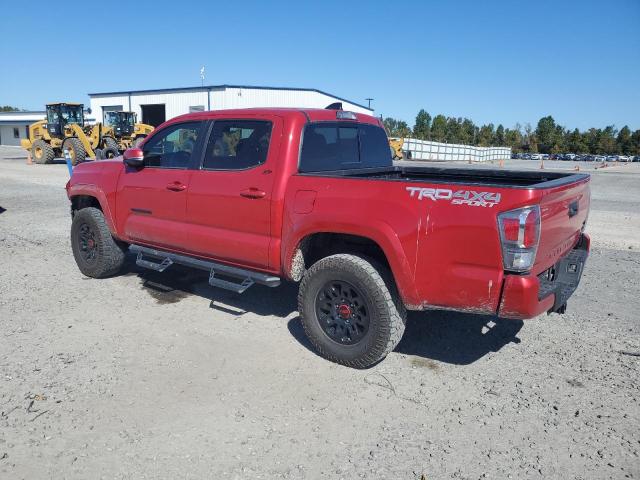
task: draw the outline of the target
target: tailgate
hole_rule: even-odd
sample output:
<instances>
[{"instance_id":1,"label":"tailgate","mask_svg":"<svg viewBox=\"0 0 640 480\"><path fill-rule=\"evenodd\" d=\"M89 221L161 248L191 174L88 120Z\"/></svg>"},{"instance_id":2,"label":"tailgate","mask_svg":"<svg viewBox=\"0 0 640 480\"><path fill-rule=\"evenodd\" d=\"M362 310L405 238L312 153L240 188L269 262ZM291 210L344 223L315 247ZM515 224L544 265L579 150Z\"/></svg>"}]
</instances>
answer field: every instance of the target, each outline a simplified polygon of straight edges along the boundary
<instances>
[{"instance_id":1,"label":"tailgate","mask_svg":"<svg viewBox=\"0 0 640 480\"><path fill-rule=\"evenodd\" d=\"M540 240L534 266L533 273L537 274L552 266L570 251L578 241L588 216L590 201L590 178L582 175L576 175L575 181L556 187L551 187L544 190L540 203L541 215L541 229Z\"/></svg>"}]
</instances>

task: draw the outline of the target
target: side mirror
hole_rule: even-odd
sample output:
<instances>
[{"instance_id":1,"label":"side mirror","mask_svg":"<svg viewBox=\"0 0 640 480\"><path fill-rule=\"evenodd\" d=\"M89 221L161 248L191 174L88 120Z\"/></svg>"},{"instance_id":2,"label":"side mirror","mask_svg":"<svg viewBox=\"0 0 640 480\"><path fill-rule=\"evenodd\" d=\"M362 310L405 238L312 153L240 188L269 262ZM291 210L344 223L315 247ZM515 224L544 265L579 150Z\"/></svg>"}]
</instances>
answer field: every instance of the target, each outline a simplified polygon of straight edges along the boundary
<instances>
[{"instance_id":1,"label":"side mirror","mask_svg":"<svg viewBox=\"0 0 640 480\"><path fill-rule=\"evenodd\" d=\"M144 166L144 155L143 151L139 148L128 148L123 154L123 162L127 165L134 168L140 168Z\"/></svg>"}]
</instances>

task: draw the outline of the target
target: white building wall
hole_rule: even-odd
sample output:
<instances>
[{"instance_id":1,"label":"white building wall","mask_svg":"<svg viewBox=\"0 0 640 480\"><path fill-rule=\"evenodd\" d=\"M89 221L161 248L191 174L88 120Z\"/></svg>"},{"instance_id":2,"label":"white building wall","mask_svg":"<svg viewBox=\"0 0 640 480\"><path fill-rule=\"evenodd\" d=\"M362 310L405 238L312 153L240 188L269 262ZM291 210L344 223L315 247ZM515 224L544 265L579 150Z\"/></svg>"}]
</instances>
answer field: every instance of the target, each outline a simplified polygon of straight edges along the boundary
<instances>
[{"instance_id":1,"label":"white building wall","mask_svg":"<svg viewBox=\"0 0 640 480\"><path fill-rule=\"evenodd\" d=\"M20 141L22 138L26 138L25 126L22 124L0 124L0 145L16 146L20 146ZM14 128L18 128L19 137L17 138L14 137Z\"/></svg>"},{"instance_id":2,"label":"white building wall","mask_svg":"<svg viewBox=\"0 0 640 480\"><path fill-rule=\"evenodd\" d=\"M370 114L369 110L339 99L315 91L297 90L263 89L233 88L227 88L223 90L215 90L211 91L211 110L242 108L268 107L313 108L324 108L333 102L342 102L344 110Z\"/></svg>"},{"instance_id":3,"label":"white building wall","mask_svg":"<svg viewBox=\"0 0 640 480\"><path fill-rule=\"evenodd\" d=\"M27 128L30 124L45 118L45 112L0 112L0 145L20 146L20 140L28 137ZM14 135L14 128L18 128L18 139Z\"/></svg>"},{"instance_id":4,"label":"white building wall","mask_svg":"<svg viewBox=\"0 0 640 480\"><path fill-rule=\"evenodd\" d=\"M164 104L166 120L189 112L191 107L203 106L205 110L220 110L240 108L273 107L312 108L324 108L333 102L342 102L344 109L360 113L372 114L371 111L346 101L314 91L300 90L244 88L213 88L209 91L206 86L203 90L137 93L121 95L99 95L90 97L90 104L92 115L98 121L102 121L104 111L103 107L122 105L123 110L137 113L139 121L143 120L141 105L152 104Z\"/></svg>"}]
</instances>

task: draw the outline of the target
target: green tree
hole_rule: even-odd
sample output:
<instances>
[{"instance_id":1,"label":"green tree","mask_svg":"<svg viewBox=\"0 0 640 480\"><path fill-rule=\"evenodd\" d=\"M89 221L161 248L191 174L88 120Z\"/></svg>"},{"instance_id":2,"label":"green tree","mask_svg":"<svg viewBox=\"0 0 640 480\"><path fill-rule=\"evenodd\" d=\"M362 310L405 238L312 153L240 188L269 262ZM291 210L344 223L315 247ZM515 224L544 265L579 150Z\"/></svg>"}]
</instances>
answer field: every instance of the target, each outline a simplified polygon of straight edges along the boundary
<instances>
[{"instance_id":1,"label":"green tree","mask_svg":"<svg viewBox=\"0 0 640 480\"><path fill-rule=\"evenodd\" d=\"M472 121L466 118L461 123L460 133L460 137L459 142L465 145L474 145L474 139L476 135L476 127Z\"/></svg>"},{"instance_id":2,"label":"green tree","mask_svg":"<svg viewBox=\"0 0 640 480\"><path fill-rule=\"evenodd\" d=\"M499 124L497 128L496 129L496 135L495 133L496 139L496 145L499 146L505 146L506 144L505 134L505 130L502 124Z\"/></svg>"},{"instance_id":3,"label":"green tree","mask_svg":"<svg viewBox=\"0 0 640 480\"><path fill-rule=\"evenodd\" d=\"M11 112L22 111L18 108L7 105L3 106L0 106L0 112Z\"/></svg>"},{"instance_id":4,"label":"green tree","mask_svg":"<svg viewBox=\"0 0 640 480\"><path fill-rule=\"evenodd\" d=\"M447 119L442 115L437 115L433 120L431 128L431 140L439 142L443 142L446 141L447 135Z\"/></svg>"},{"instance_id":5,"label":"green tree","mask_svg":"<svg viewBox=\"0 0 640 480\"><path fill-rule=\"evenodd\" d=\"M523 142L522 137L521 128L518 123L513 129L505 129L505 145L511 148L515 153L523 151Z\"/></svg>"},{"instance_id":6,"label":"green tree","mask_svg":"<svg viewBox=\"0 0 640 480\"><path fill-rule=\"evenodd\" d=\"M632 149L631 132L628 126L625 125L620 131L617 136L616 140L618 151L625 155L631 155Z\"/></svg>"},{"instance_id":7,"label":"green tree","mask_svg":"<svg viewBox=\"0 0 640 480\"><path fill-rule=\"evenodd\" d=\"M603 129L600 136L598 140L598 153L605 154L605 155L616 154L618 153L618 146L616 142L616 136L617 132L614 126L610 125Z\"/></svg>"},{"instance_id":8,"label":"green tree","mask_svg":"<svg viewBox=\"0 0 640 480\"><path fill-rule=\"evenodd\" d=\"M408 125L405 121L398 120L391 117L386 117L388 118L383 119L383 123L387 132L390 137L410 137L412 133Z\"/></svg>"},{"instance_id":9,"label":"green tree","mask_svg":"<svg viewBox=\"0 0 640 480\"><path fill-rule=\"evenodd\" d=\"M631 138L631 144L630 153L634 155L640 155L640 129L637 130L632 133Z\"/></svg>"},{"instance_id":10,"label":"green tree","mask_svg":"<svg viewBox=\"0 0 640 480\"><path fill-rule=\"evenodd\" d=\"M547 116L540 119L535 130L535 134L540 152L545 153L550 153L557 141L557 127L555 121L552 116Z\"/></svg>"},{"instance_id":11,"label":"green tree","mask_svg":"<svg viewBox=\"0 0 640 480\"><path fill-rule=\"evenodd\" d=\"M576 128L571 132L566 134L566 139L565 143L567 152L570 153L583 154L589 152L589 146L585 141L583 136L581 132Z\"/></svg>"},{"instance_id":12,"label":"green tree","mask_svg":"<svg viewBox=\"0 0 640 480\"><path fill-rule=\"evenodd\" d=\"M432 118L430 114L423 109L421 109L418 113L416 117L415 124L413 129L413 133L414 137L419 139L426 140L430 139L431 128L431 124Z\"/></svg>"},{"instance_id":13,"label":"green tree","mask_svg":"<svg viewBox=\"0 0 640 480\"><path fill-rule=\"evenodd\" d=\"M481 126L478 132L477 139L477 145L486 147L491 146L495 143L495 134L494 125L492 123L485 125Z\"/></svg>"},{"instance_id":14,"label":"green tree","mask_svg":"<svg viewBox=\"0 0 640 480\"><path fill-rule=\"evenodd\" d=\"M446 139L447 143L451 143L456 144L462 143L462 118L457 119L453 117L449 117L447 120L447 134Z\"/></svg>"}]
</instances>

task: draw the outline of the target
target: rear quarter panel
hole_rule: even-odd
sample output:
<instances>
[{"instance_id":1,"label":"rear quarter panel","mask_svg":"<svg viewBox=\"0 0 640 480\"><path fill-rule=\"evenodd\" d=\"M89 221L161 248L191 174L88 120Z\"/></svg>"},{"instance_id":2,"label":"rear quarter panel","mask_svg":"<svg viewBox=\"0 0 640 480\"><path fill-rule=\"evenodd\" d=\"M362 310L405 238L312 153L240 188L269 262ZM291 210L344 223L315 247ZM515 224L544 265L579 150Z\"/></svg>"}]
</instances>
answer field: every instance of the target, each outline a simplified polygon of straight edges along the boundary
<instances>
[{"instance_id":1,"label":"rear quarter panel","mask_svg":"<svg viewBox=\"0 0 640 480\"><path fill-rule=\"evenodd\" d=\"M497 310L503 277L501 251L497 226L497 216L499 212L534 202L537 194L530 190L456 185L454 190L463 189L500 193L500 203L492 207L457 205L445 200L419 199L410 195L407 187L451 188L451 186L412 182L299 175L293 175L290 180L285 199L283 234L285 272L295 248L306 235L317 232L332 232L359 235L375 240L386 254L405 304L411 308L447 308L476 312L491 313ZM304 208L294 208L298 191L316 191L315 200L311 210L308 205L308 195Z\"/></svg>"}]
</instances>

